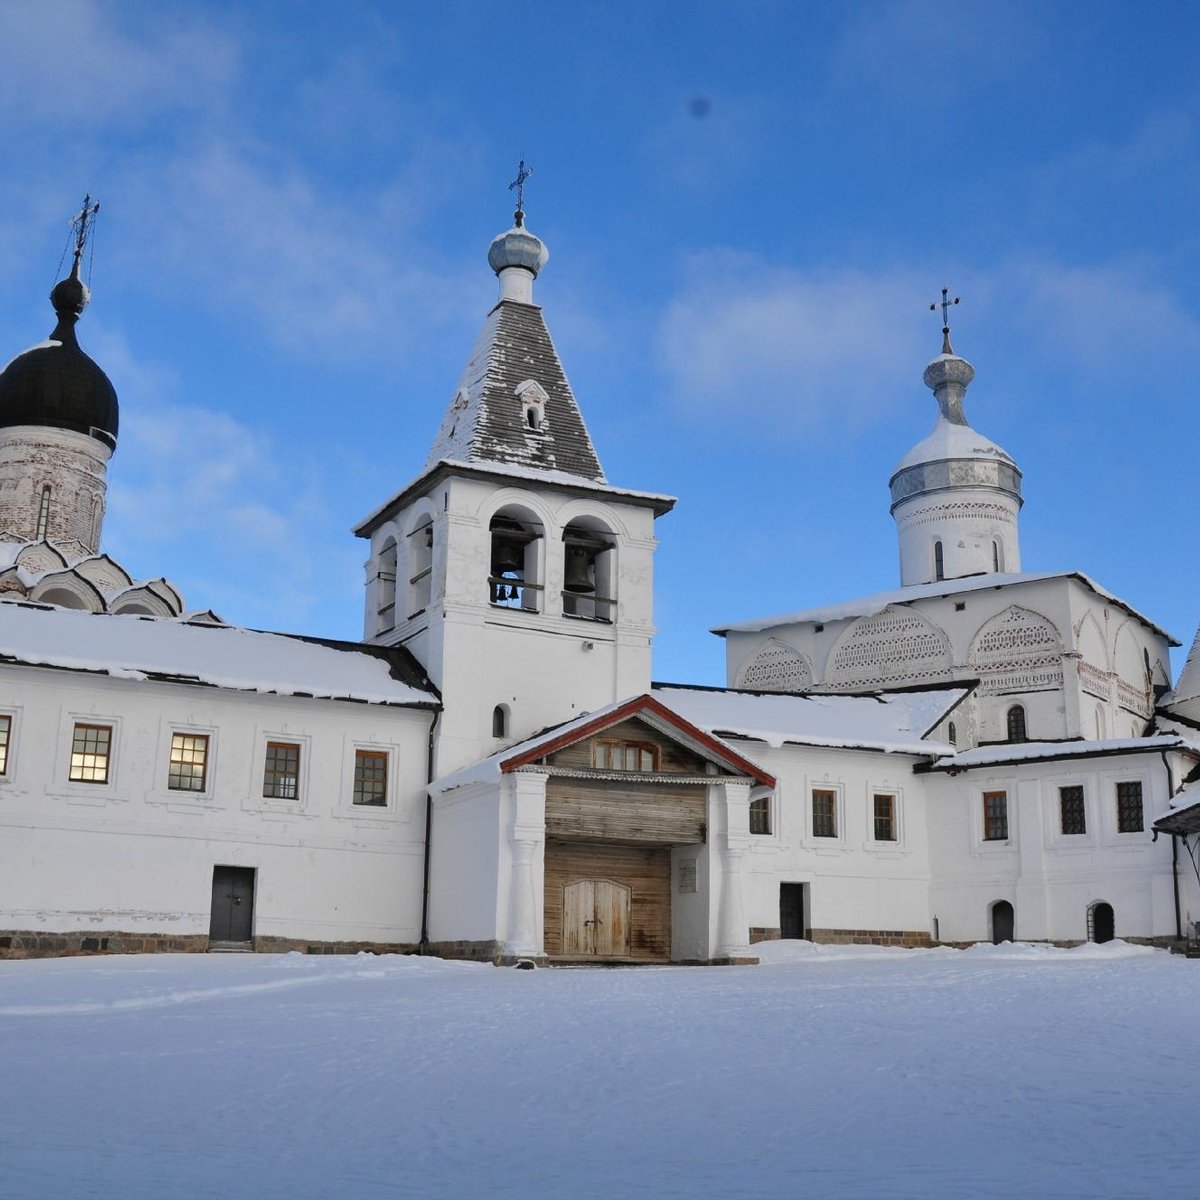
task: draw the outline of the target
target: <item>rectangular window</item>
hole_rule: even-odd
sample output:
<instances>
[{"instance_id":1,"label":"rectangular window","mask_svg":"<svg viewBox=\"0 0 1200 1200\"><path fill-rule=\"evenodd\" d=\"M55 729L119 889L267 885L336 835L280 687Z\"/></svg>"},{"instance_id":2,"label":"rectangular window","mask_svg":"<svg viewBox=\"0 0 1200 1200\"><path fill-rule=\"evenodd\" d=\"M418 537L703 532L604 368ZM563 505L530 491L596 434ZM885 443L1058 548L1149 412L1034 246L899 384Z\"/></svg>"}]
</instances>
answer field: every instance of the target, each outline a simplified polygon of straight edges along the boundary
<instances>
[{"instance_id":1,"label":"rectangular window","mask_svg":"<svg viewBox=\"0 0 1200 1200\"><path fill-rule=\"evenodd\" d=\"M769 835L771 831L770 826L770 797L762 797L751 800L749 811L750 834Z\"/></svg>"},{"instance_id":2,"label":"rectangular window","mask_svg":"<svg viewBox=\"0 0 1200 1200\"><path fill-rule=\"evenodd\" d=\"M298 796L298 787L300 756L300 746L296 744L275 742L268 742L266 749L263 789L263 797L268 798L295 800Z\"/></svg>"},{"instance_id":3,"label":"rectangular window","mask_svg":"<svg viewBox=\"0 0 1200 1200\"><path fill-rule=\"evenodd\" d=\"M599 769L649 773L657 770L657 753L654 747L632 743L604 742L593 742L592 747L593 767Z\"/></svg>"},{"instance_id":4,"label":"rectangular window","mask_svg":"<svg viewBox=\"0 0 1200 1200\"><path fill-rule=\"evenodd\" d=\"M984 840L995 841L1008 841L1008 825L1007 794L1003 791L983 793L984 827Z\"/></svg>"},{"instance_id":5,"label":"rectangular window","mask_svg":"<svg viewBox=\"0 0 1200 1200\"><path fill-rule=\"evenodd\" d=\"M353 795L354 805L379 806L386 806L388 756L386 752L356 749Z\"/></svg>"},{"instance_id":6,"label":"rectangular window","mask_svg":"<svg viewBox=\"0 0 1200 1200\"><path fill-rule=\"evenodd\" d=\"M874 795L874 840L884 842L893 842L897 840L895 813L896 798L893 794L880 793Z\"/></svg>"},{"instance_id":7,"label":"rectangular window","mask_svg":"<svg viewBox=\"0 0 1200 1200\"><path fill-rule=\"evenodd\" d=\"M0 715L0 775L6 775L7 771L12 718L8 715Z\"/></svg>"},{"instance_id":8,"label":"rectangular window","mask_svg":"<svg viewBox=\"0 0 1200 1200\"><path fill-rule=\"evenodd\" d=\"M836 802L837 796L836 792L830 790L814 789L812 793L812 837L837 838Z\"/></svg>"},{"instance_id":9,"label":"rectangular window","mask_svg":"<svg viewBox=\"0 0 1200 1200\"><path fill-rule=\"evenodd\" d=\"M112 727L86 724L75 724L69 771L69 781L103 784L108 783Z\"/></svg>"},{"instance_id":10,"label":"rectangular window","mask_svg":"<svg viewBox=\"0 0 1200 1200\"><path fill-rule=\"evenodd\" d=\"M1127 833L1144 831L1142 786L1139 781L1117 782L1117 804L1118 832Z\"/></svg>"},{"instance_id":11,"label":"rectangular window","mask_svg":"<svg viewBox=\"0 0 1200 1200\"><path fill-rule=\"evenodd\" d=\"M1082 835L1086 833L1086 818L1083 787L1078 785L1059 787L1060 798L1061 832L1065 835Z\"/></svg>"},{"instance_id":12,"label":"rectangular window","mask_svg":"<svg viewBox=\"0 0 1200 1200\"><path fill-rule=\"evenodd\" d=\"M209 739L207 735L175 733L172 737L168 776L168 789L198 792L204 792Z\"/></svg>"}]
</instances>

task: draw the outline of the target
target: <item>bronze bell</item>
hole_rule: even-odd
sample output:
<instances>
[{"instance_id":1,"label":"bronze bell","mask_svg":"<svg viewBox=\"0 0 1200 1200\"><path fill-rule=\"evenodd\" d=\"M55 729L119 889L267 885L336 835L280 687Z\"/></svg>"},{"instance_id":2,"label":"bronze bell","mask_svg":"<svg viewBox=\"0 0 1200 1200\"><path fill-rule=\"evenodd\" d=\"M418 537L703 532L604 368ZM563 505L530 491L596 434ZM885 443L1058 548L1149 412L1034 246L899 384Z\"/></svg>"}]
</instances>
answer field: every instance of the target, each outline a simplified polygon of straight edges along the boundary
<instances>
[{"instance_id":1,"label":"bronze bell","mask_svg":"<svg viewBox=\"0 0 1200 1200\"><path fill-rule=\"evenodd\" d=\"M524 573L523 548L515 543L506 539L497 538L493 539L492 565L492 577L502 577L515 575L520 576Z\"/></svg>"},{"instance_id":2,"label":"bronze bell","mask_svg":"<svg viewBox=\"0 0 1200 1200\"><path fill-rule=\"evenodd\" d=\"M568 544L565 549L564 590L574 593L591 593L595 591L595 584L591 573L592 557L585 546Z\"/></svg>"}]
</instances>

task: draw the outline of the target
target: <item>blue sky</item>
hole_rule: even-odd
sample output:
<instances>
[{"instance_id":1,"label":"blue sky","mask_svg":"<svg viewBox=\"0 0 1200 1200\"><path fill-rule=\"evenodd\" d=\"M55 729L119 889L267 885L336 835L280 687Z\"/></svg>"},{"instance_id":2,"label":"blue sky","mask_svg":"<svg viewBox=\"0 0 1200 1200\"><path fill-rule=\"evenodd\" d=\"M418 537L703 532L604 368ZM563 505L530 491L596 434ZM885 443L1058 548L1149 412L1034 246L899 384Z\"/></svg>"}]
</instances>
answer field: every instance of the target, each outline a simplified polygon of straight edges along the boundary
<instances>
[{"instance_id":1,"label":"blue sky","mask_svg":"<svg viewBox=\"0 0 1200 1200\"><path fill-rule=\"evenodd\" d=\"M522 154L535 166L525 208L553 257L535 289L611 481L680 497L658 528L656 677L722 683L724 650L708 626L889 589L899 578L886 483L898 458L930 429L936 408L920 377L941 340L930 306L945 281L964 300L954 314L956 348L977 368L966 411L1025 471L1024 570L1084 570L1189 643L1200 615L1194 523L1200 351L1200 158L1200 17L1193 5L688 3L136 4L53 1L0 7L0 103L7 153L0 189L0 355L43 339L53 321L47 301L70 215L88 189L103 201L82 344L110 373L122 400L122 432L112 469L104 548L141 576L167 575L189 600L239 623L334 636L359 635L364 549L349 527L418 471L495 288L486 245L511 220L509 181Z\"/></svg>"}]
</instances>

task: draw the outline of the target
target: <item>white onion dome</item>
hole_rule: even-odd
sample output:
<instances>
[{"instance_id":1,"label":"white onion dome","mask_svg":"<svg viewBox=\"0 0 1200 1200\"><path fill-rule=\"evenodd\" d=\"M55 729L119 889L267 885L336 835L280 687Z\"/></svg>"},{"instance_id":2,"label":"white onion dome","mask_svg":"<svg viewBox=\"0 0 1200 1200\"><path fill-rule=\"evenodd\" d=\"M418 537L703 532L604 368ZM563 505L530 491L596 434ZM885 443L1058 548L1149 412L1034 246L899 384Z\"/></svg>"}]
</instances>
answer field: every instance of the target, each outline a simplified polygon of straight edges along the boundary
<instances>
[{"instance_id":1,"label":"white onion dome","mask_svg":"<svg viewBox=\"0 0 1200 1200\"><path fill-rule=\"evenodd\" d=\"M524 227L524 214L519 210L515 215L515 223L513 227L498 236L491 242L488 253L488 263L497 275L509 268L522 268L535 278L548 262L549 252L546 246L539 238Z\"/></svg>"},{"instance_id":2,"label":"white onion dome","mask_svg":"<svg viewBox=\"0 0 1200 1200\"><path fill-rule=\"evenodd\" d=\"M1021 473L1012 457L999 445L969 426L963 408L963 399L975 373L971 363L953 352L947 336L941 354L927 364L922 380L934 393L939 411L932 431L900 460L890 480L892 508L916 495L960 487L984 487L1005 492L1021 504Z\"/></svg>"}]
</instances>

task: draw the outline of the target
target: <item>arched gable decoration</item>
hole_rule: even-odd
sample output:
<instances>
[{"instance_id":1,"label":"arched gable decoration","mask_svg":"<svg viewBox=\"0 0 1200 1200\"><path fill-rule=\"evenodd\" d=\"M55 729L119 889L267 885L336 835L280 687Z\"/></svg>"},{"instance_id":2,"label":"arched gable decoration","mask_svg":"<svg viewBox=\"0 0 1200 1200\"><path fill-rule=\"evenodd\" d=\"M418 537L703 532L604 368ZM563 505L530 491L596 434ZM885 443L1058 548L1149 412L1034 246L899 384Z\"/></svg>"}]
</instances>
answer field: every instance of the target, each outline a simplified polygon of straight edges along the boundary
<instances>
[{"instance_id":1,"label":"arched gable decoration","mask_svg":"<svg viewBox=\"0 0 1200 1200\"><path fill-rule=\"evenodd\" d=\"M1149 718L1153 707L1150 673L1146 654L1134 632L1133 622L1127 619L1118 630L1115 638L1113 659L1117 680L1118 701L1121 707L1141 717Z\"/></svg>"},{"instance_id":2,"label":"arched gable decoration","mask_svg":"<svg viewBox=\"0 0 1200 1200\"><path fill-rule=\"evenodd\" d=\"M1063 644L1057 627L1047 618L1033 611L1014 605L984 623L972 643L969 659L972 669L980 678L978 693L982 695L1010 692L1029 692L1049 690L1061 687L1063 680L1062 666Z\"/></svg>"},{"instance_id":3,"label":"arched gable decoration","mask_svg":"<svg viewBox=\"0 0 1200 1200\"><path fill-rule=\"evenodd\" d=\"M92 582L74 570L68 569L43 576L30 592L29 599L34 602L51 604L71 609L100 613L107 611L105 599Z\"/></svg>"},{"instance_id":4,"label":"arched gable decoration","mask_svg":"<svg viewBox=\"0 0 1200 1200\"><path fill-rule=\"evenodd\" d=\"M1108 703L1112 698L1112 677L1103 634L1094 614L1089 611L1080 622L1076 635L1076 647L1079 653L1078 672L1082 688L1087 693Z\"/></svg>"},{"instance_id":5,"label":"arched gable decoration","mask_svg":"<svg viewBox=\"0 0 1200 1200\"><path fill-rule=\"evenodd\" d=\"M813 682L813 674L810 662L800 651L778 640L772 638L759 648L752 658L741 670L737 686L745 689L772 692L800 692L809 689Z\"/></svg>"},{"instance_id":6,"label":"arched gable decoration","mask_svg":"<svg viewBox=\"0 0 1200 1200\"><path fill-rule=\"evenodd\" d=\"M952 662L949 640L945 632L914 609L906 606L890 606L878 613L858 619L842 636L831 657L827 683L830 687L848 689L891 683L917 683L943 677L951 670Z\"/></svg>"}]
</instances>

